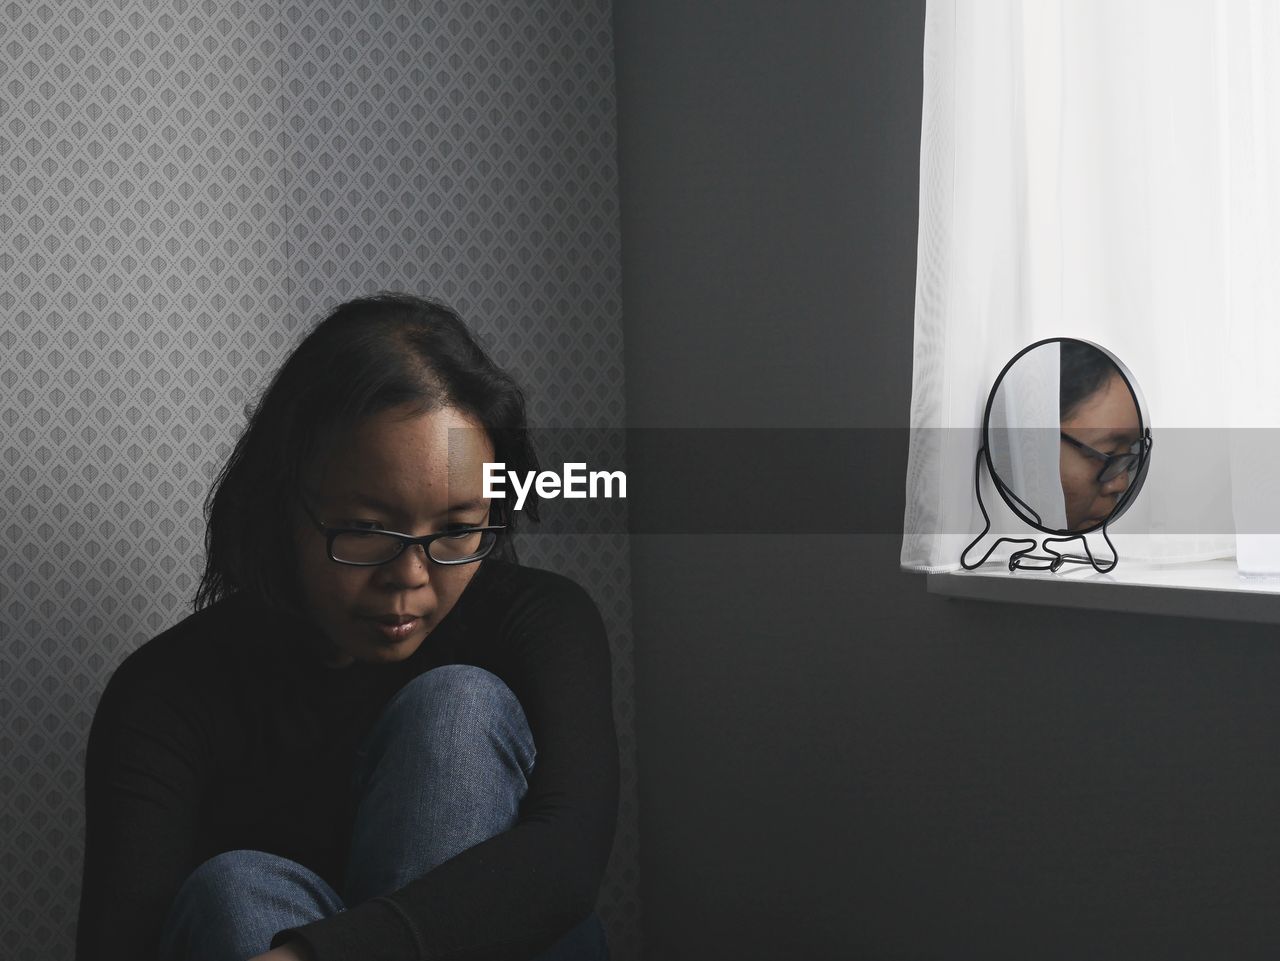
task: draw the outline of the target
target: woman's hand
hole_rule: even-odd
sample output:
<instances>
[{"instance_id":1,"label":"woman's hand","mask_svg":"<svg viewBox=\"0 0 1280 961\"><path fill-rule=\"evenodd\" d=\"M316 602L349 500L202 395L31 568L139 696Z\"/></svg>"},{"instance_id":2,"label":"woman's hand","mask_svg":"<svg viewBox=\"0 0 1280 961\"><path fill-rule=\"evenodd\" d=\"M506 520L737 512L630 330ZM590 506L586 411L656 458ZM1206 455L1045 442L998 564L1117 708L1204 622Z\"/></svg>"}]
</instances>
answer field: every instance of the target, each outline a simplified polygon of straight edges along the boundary
<instances>
[{"instance_id":1,"label":"woman's hand","mask_svg":"<svg viewBox=\"0 0 1280 961\"><path fill-rule=\"evenodd\" d=\"M253 957L248 961L314 961L311 953L300 940L294 940L267 952Z\"/></svg>"}]
</instances>

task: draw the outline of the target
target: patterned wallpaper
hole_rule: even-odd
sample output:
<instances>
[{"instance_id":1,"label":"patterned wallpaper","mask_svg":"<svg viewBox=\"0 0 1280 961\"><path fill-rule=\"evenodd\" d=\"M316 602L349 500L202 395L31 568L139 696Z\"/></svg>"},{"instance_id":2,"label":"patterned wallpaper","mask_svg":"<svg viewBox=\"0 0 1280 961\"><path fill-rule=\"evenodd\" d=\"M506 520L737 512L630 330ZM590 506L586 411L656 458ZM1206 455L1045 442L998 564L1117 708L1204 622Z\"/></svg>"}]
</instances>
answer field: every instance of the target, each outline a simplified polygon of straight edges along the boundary
<instances>
[{"instance_id":1,"label":"patterned wallpaper","mask_svg":"<svg viewBox=\"0 0 1280 961\"><path fill-rule=\"evenodd\" d=\"M308 327L337 301L381 289L405 289L452 303L529 392L535 426L620 427L624 417L611 25L608 0L461 2L202 0L24 0L0 4L0 722L0 956L16 961L72 958L82 854L84 746L97 698L125 654L187 614L202 564L202 503L210 481L244 422L244 408ZM598 599L611 633L624 780L620 830L599 905L618 961L639 958L629 572L626 538L619 533L530 537L522 559L573 575Z\"/></svg>"}]
</instances>

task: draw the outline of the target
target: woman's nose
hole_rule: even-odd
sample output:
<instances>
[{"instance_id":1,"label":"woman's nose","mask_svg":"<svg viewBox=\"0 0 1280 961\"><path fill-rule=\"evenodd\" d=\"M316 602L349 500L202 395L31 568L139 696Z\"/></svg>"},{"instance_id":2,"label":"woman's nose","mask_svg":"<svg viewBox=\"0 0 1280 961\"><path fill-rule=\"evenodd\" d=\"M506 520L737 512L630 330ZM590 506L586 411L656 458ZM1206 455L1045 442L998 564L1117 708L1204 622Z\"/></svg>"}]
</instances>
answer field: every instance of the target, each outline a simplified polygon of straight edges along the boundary
<instances>
[{"instance_id":1,"label":"woman's nose","mask_svg":"<svg viewBox=\"0 0 1280 961\"><path fill-rule=\"evenodd\" d=\"M1130 476L1127 471L1123 471L1107 481L1102 483L1101 488L1104 495L1118 495L1124 492L1130 481Z\"/></svg>"},{"instance_id":2,"label":"woman's nose","mask_svg":"<svg viewBox=\"0 0 1280 961\"><path fill-rule=\"evenodd\" d=\"M428 582L430 564L425 553L425 547L420 544L408 545L397 557L382 566L384 580L399 589L405 589L423 586Z\"/></svg>"}]
</instances>

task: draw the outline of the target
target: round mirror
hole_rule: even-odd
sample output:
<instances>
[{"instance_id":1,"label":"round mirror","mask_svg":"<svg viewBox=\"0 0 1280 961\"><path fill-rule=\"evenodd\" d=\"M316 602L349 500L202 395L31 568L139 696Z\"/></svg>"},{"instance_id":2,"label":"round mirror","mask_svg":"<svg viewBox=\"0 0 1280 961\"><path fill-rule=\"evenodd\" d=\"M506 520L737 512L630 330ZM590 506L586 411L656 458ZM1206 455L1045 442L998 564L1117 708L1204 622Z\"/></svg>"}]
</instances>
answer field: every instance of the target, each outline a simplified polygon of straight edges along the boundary
<instances>
[{"instance_id":1,"label":"round mirror","mask_svg":"<svg viewBox=\"0 0 1280 961\"><path fill-rule=\"evenodd\" d=\"M1005 365L991 390L983 419L983 443L991 478L1004 501L1024 522L1045 533L1061 535L1085 534L1118 519L1133 501L1143 483L1149 463L1150 436L1146 409L1131 374L1115 356L1095 344L1068 338L1052 338L1028 346Z\"/></svg>"}]
</instances>

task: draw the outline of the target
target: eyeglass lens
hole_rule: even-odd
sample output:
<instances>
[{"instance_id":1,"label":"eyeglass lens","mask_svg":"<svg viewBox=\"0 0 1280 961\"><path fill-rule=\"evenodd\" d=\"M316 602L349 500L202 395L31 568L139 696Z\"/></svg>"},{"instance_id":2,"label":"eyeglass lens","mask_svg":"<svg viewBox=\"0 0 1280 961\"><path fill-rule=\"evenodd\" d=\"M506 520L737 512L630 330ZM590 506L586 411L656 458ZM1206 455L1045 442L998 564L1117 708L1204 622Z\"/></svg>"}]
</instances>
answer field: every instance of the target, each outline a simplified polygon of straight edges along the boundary
<instances>
[{"instance_id":1,"label":"eyeglass lens","mask_svg":"<svg viewBox=\"0 0 1280 961\"><path fill-rule=\"evenodd\" d=\"M1099 476L1099 481L1105 483L1120 475L1129 473L1136 464L1139 455L1133 454L1125 454L1114 457L1104 468Z\"/></svg>"}]
</instances>

